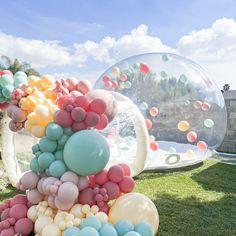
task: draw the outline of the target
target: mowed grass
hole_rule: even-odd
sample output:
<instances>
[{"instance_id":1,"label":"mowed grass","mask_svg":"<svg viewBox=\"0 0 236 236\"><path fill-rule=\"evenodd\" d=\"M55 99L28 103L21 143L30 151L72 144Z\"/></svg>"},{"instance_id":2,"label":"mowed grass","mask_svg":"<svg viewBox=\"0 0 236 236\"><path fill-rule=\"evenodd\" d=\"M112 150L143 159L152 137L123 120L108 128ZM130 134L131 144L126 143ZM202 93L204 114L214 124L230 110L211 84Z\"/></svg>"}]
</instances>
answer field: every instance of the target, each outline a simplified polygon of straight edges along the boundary
<instances>
[{"instance_id":1,"label":"mowed grass","mask_svg":"<svg viewBox=\"0 0 236 236\"><path fill-rule=\"evenodd\" d=\"M187 171L168 173L153 173L155 172L144 173L136 177L136 187L135 191L142 193L146 195L153 200L159 212L160 220L160 224L158 234L159 236L168 235L173 236L177 235L184 236L202 236L206 235L213 236L231 236L236 235L236 166L232 166L214 162L215 161L207 161L199 168ZM14 195L18 192L12 187L1 192L0 197L1 201Z\"/></svg>"}]
</instances>

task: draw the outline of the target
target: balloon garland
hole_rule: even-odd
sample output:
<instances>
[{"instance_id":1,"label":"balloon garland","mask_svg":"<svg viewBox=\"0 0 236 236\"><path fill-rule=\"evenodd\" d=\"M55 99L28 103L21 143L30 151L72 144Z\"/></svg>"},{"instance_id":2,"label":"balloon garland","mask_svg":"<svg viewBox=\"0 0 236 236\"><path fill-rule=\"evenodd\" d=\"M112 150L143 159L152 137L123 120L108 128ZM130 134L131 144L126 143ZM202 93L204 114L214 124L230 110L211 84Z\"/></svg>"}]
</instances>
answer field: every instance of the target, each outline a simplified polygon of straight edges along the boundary
<instances>
[{"instance_id":1,"label":"balloon garland","mask_svg":"<svg viewBox=\"0 0 236 236\"><path fill-rule=\"evenodd\" d=\"M131 171L128 165L122 163L106 168L110 155L110 150L106 138L98 132L103 129L109 124L115 116L117 111L116 101L112 94L107 91L99 90L92 91L89 81L78 81L72 78L55 82L52 76L47 75L40 78L35 76L26 76L24 72L17 72L14 76L8 71L2 71L0 79L0 103L10 103L7 112L11 120L9 127L15 133L23 128L34 136L41 139L32 148L33 158L30 164L30 171L23 174L16 187L22 191L26 191L26 195L18 195L0 205L0 236L28 235L47 236L139 236L151 236L157 233L159 221L158 212L153 202L142 194L132 192L135 186L135 182L131 176Z\"/></svg>"}]
</instances>

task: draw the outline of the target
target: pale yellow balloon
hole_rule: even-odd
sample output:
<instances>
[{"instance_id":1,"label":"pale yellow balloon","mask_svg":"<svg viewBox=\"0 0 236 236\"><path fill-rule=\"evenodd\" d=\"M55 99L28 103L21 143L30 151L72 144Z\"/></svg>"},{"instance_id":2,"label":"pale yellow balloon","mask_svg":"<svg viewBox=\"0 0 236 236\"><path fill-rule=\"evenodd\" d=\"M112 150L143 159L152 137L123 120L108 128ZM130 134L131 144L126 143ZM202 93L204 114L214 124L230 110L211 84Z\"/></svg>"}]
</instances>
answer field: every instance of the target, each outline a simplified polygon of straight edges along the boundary
<instances>
[{"instance_id":1,"label":"pale yellow balloon","mask_svg":"<svg viewBox=\"0 0 236 236\"><path fill-rule=\"evenodd\" d=\"M32 126L31 132L35 137L40 138L44 137L45 135L45 127L39 126Z\"/></svg>"},{"instance_id":2,"label":"pale yellow balloon","mask_svg":"<svg viewBox=\"0 0 236 236\"><path fill-rule=\"evenodd\" d=\"M28 86L32 87L36 86L34 87L38 87L38 82L39 84L40 78L37 76L32 75L28 77Z\"/></svg>"},{"instance_id":3,"label":"pale yellow balloon","mask_svg":"<svg viewBox=\"0 0 236 236\"><path fill-rule=\"evenodd\" d=\"M37 212L35 204L34 206L31 206L28 211L27 213L27 217L32 221L35 222L36 221L38 217Z\"/></svg>"},{"instance_id":4,"label":"pale yellow balloon","mask_svg":"<svg viewBox=\"0 0 236 236\"><path fill-rule=\"evenodd\" d=\"M190 149L186 151L186 156L189 157L193 157L194 155L194 151L191 149Z\"/></svg>"},{"instance_id":5,"label":"pale yellow balloon","mask_svg":"<svg viewBox=\"0 0 236 236\"><path fill-rule=\"evenodd\" d=\"M56 224L49 224L45 226L42 231L41 236L61 236L62 234L61 230L59 228Z\"/></svg>"},{"instance_id":6,"label":"pale yellow balloon","mask_svg":"<svg viewBox=\"0 0 236 236\"><path fill-rule=\"evenodd\" d=\"M45 97L48 99L53 100L51 101L55 102L57 98L57 94L51 89L48 89L44 91Z\"/></svg>"},{"instance_id":7,"label":"pale yellow balloon","mask_svg":"<svg viewBox=\"0 0 236 236\"><path fill-rule=\"evenodd\" d=\"M35 234L36 233L41 234L43 229L44 229L45 226L53 223L53 219L51 217L44 215L40 215L36 221L34 227ZM52 236L49 234L48 234L48 235Z\"/></svg>"},{"instance_id":8,"label":"pale yellow balloon","mask_svg":"<svg viewBox=\"0 0 236 236\"><path fill-rule=\"evenodd\" d=\"M62 212L64 211L57 213L54 219L54 221L57 225L58 224L62 221L64 221L68 214L67 212Z\"/></svg>"},{"instance_id":9,"label":"pale yellow balloon","mask_svg":"<svg viewBox=\"0 0 236 236\"><path fill-rule=\"evenodd\" d=\"M27 132L31 132L32 126L29 120L27 119L24 125L25 129Z\"/></svg>"},{"instance_id":10,"label":"pale yellow balloon","mask_svg":"<svg viewBox=\"0 0 236 236\"><path fill-rule=\"evenodd\" d=\"M155 205L154 204L149 198L142 194L133 192L131 193L125 194L120 197L115 201L110 210L108 215L110 223L115 224L121 220L125 220L129 221L134 224L138 224L142 221L144 221L152 225L155 235L158 230L159 222L159 217L158 212Z\"/></svg>"},{"instance_id":11,"label":"pale yellow balloon","mask_svg":"<svg viewBox=\"0 0 236 236\"><path fill-rule=\"evenodd\" d=\"M72 214L77 218L84 218L85 215L82 211L82 205L80 204L76 204L71 208L70 213Z\"/></svg>"},{"instance_id":12,"label":"pale yellow balloon","mask_svg":"<svg viewBox=\"0 0 236 236\"><path fill-rule=\"evenodd\" d=\"M187 131L190 127L189 123L186 121L180 121L178 124L178 129L183 132Z\"/></svg>"},{"instance_id":13,"label":"pale yellow balloon","mask_svg":"<svg viewBox=\"0 0 236 236\"><path fill-rule=\"evenodd\" d=\"M115 77L116 78L120 76L120 69L117 67L113 67L111 73L112 77Z\"/></svg>"},{"instance_id":14,"label":"pale yellow balloon","mask_svg":"<svg viewBox=\"0 0 236 236\"><path fill-rule=\"evenodd\" d=\"M55 82L54 78L50 75L43 75L45 76L41 77L40 84L44 91L45 90L51 88L54 86Z\"/></svg>"}]
</instances>

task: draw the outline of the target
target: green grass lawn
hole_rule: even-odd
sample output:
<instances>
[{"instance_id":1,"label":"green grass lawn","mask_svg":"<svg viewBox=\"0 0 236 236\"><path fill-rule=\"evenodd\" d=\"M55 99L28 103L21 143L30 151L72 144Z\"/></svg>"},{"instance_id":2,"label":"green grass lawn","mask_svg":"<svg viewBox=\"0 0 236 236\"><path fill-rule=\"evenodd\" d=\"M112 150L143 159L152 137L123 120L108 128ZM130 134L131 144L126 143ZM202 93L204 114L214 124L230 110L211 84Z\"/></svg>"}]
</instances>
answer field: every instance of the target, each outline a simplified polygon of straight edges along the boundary
<instances>
[{"instance_id":1,"label":"green grass lawn","mask_svg":"<svg viewBox=\"0 0 236 236\"><path fill-rule=\"evenodd\" d=\"M137 185L135 191L143 193L153 200L158 209L160 217L159 236L165 235L176 236L174 235L189 236L201 236L205 235L214 236L231 236L236 235L236 166L232 166L214 162L215 161L208 161L203 165L196 169L188 171L169 173L157 173L151 172L142 174L136 178ZM13 188L9 188L1 192L0 199L2 201L14 195L17 191Z\"/></svg>"}]
</instances>

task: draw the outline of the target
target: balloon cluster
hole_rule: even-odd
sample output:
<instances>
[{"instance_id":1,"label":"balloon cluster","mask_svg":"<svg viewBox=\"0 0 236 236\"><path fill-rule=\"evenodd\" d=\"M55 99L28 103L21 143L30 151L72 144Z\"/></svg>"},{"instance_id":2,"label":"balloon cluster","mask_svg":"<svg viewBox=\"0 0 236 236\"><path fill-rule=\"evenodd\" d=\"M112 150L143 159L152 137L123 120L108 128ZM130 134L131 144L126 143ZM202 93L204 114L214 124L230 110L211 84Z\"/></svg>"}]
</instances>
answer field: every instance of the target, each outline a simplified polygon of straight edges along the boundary
<instances>
[{"instance_id":1,"label":"balloon cluster","mask_svg":"<svg viewBox=\"0 0 236 236\"><path fill-rule=\"evenodd\" d=\"M23 127L34 135L42 138L31 148L34 156L30 164L31 171L24 173L17 186L21 191L26 191L25 201L31 207L24 212L24 216L34 225L28 230L33 231L38 236L48 236L77 235L81 236L114 235L132 235L153 236L158 227L152 223L153 216L158 223L158 214L154 205L150 200L142 197L136 207L148 206L152 213L148 215L142 214L144 218L132 221L134 216L127 219L124 215L116 217L116 210L120 208L118 200L132 192L135 186L129 166L125 164L120 164L107 167L110 155L109 145L105 137L97 131L106 127L116 115L117 105L115 98L109 92L101 90L91 91L90 84L85 81L76 82L73 78L56 82L56 87L52 89L54 82L50 76L45 76L41 78L35 77L28 78L28 86L18 87L13 93L14 102L8 112L16 124L21 122ZM16 233L20 233L24 236L30 234L17 230L4 236L12 236ZM19 112L24 112L25 116L20 121L19 117L24 116ZM33 132L35 126L41 128ZM133 200L137 199L134 194ZM2 232L0 227L0 236Z\"/></svg>"},{"instance_id":2,"label":"balloon cluster","mask_svg":"<svg viewBox=\"0 0 236 236\"><path fill-rule=\"evenodd\" d=\"M93 176L91 176L92 180L90 186L82 191L79 196L79 203L84 204L94 205L94 204L98 205L100 211L108 213L109 209L108 202L111 200L117 199L123 193L128 193L133 190L135 186L135 182L130 175L130 168L125 164L118 164L120 165L115 165L111 167L107 170L103 170Z\"/></svg>"},{"instance_id":3,"label":"balloon cluster","mask_svg":"<svg viewBox=\"0 0 236 236\"><path fill-rule=\"evenodd\" d=\"M0 236L3 236L14 235L18 233L22 235L28 235L32 232L33 228L33 222L28 218L27 217L27 213L29 208L28 205L29 205L27 199L25 195L17 195L11 199L7 200L2 204L0 206L0 212L1 212L0 216L1 220L0 225Z\"/></svg>"},{"instance_id":4,"label":"balloon cluster","mask_svg":"<svg viewBox=\"0 0 236 236\"><path fill-rule=\"evenodd\" d=\"M27 80L27 76L24 72L20 71L16 72L13 77L13 73L7 70L5 70L0 72L0 103L10 102L12 94L15 88L19 86L20 85L26 85L28 84Z\"/></svg>"}]
</instances>

